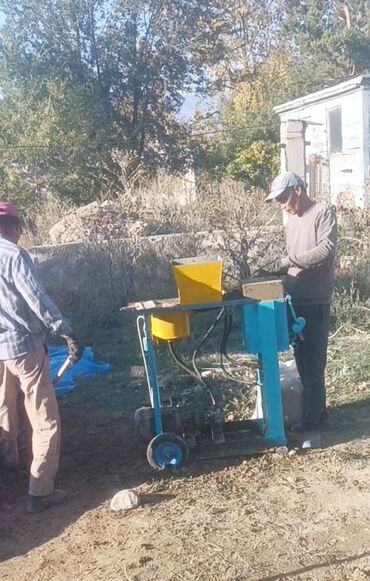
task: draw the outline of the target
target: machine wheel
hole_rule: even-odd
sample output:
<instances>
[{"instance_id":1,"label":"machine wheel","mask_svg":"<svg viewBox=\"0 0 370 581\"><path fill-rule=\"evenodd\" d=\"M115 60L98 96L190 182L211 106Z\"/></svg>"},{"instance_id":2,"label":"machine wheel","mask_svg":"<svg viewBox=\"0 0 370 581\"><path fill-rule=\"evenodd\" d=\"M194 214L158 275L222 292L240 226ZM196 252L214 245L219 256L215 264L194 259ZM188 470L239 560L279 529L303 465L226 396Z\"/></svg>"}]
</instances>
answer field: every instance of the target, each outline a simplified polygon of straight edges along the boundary
<instances>
[{"instance_id":1,"label":"machine wheel","mask_svg":"<svg viewBox=\"0 0 370 581\"><path fill-rule=\"evenodd\" d=\"M189 455L188 447L185 441L181 437L173 433L165 432L154 437L149 444L147 448L147 458L150 465L157 470L162 470L166 468L175 468L183 465L187 462Z\"/></svg>"}]
</instances>

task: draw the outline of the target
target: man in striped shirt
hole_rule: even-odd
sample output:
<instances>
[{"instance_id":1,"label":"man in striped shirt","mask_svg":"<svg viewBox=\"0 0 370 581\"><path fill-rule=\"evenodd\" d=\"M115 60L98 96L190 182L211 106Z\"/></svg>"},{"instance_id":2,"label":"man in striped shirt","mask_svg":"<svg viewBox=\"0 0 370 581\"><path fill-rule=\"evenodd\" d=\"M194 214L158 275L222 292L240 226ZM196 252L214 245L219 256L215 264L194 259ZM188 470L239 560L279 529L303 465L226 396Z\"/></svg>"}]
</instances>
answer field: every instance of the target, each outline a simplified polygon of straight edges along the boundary
<instances>
[{"instance_id":1,"label":"man in striped shirt","mask_svg":"<svg viewBox=\"0 0 370 581\"><path fill-rule=\"evenodd\" d=\"M19 424L17 401L23 395L25 411L32 429L32 462L30 470L29 493L27 508L29 512L38 512L49 506L62 502L65 497L64 491L54 489L54 481L59 462L60 436L60 419L53 385L49 371L49 361L45 344L45 332L64 337L67 341L72 362L77 361L82 354L69 323L48 296L39 280L35 267L28 253L18 245L21 232L21 220L15 207L5 202L0 202L0 460L8 467L16 467L19 461L17 443Z\"/></svg>"}]
</instances>

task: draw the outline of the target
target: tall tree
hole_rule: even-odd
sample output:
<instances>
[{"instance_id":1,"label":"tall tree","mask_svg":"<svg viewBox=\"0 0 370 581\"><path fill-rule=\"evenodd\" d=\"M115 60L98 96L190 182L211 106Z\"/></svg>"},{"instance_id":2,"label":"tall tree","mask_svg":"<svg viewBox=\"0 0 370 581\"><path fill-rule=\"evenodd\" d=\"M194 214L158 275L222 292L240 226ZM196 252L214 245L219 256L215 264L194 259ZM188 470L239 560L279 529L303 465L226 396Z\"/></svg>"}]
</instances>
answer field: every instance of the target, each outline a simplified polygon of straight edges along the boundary
<instances>
[{"instance_id":1,"label":"tall tree","mask_svg":"<svg viewBox=\"0 0 370 581\"><path fill-rule=\"evenodd\" d=\"M39 188L52 188L62 195L81 200L91 199L100 188L103 180L114 181L115 167L110 154L111 150L120 151L130 159L134 168L141 162L150 171L161 165L175 169L183 166L187 156L187 127L179 122L177 114L182 104L184 92L190 87L201 89L206 78L205 69L219 58L222 51L221 31L224 8L220 0L130 0L0 0L0 10L5 14L5 23L0 30L0 113L2 132L2 158L0 165L5 191L11 196L23 183L26 198L37 192L35 175Z\"/></svg>"},{"instance_id":2,"label":"tall tree","mask_svg":"<svg viewBox=\"0 0 370 581\"><path fill-rule=\"evenodd\" d=\"M278 152L277 142L279 137L278 124L271 108L287 93L287 73L290 60L290 56L281 37L281 23L283 15L278 3L272 0L231 0L225 43L227 50L226 56L213 70L221 90L217 100L217 111L203 127L204 136L200 137L197 144L198 157L206 172L212 179L230 177L243 180L250 185L263 186L277 169ZM211 132L206 136L208 128Z\"/></svg>"},{"instance_id":3,"label":"tall tree","mask_svg":"<svg viewBox=\"0 0 370 581\"><path fill-rule=\"evenodd\" d=\"M269 179L276 167L276 159L271 143L277 143L279 138L279 121L272 108L276 105L355 75L370 72L370 0L284 0L255 2L251 0L235 0L234 5L239 8L233 16L234 27L230 26L226 43L230 50L221 70L221 77L228 89L219 97L218 112L208 124L209 129L216 132L203 139L199 146L202 161L210 176L220 178L230 175L258 185Z\"/></svg>"},{"instance_id":4,"label":"tall tree","mask_svg":"<svg viewBox=\"0 0 370 581\"><path fill-rule=\"evenodd\" d=\"M287 15L283 27L283 31L291 41L291 45L296 54L296 64L307 77L313 87L318 88L327 83L370 71L370 0L306 0L302 2L295 0L285 0L284 7Z\"/></svg>"}]
</instances>

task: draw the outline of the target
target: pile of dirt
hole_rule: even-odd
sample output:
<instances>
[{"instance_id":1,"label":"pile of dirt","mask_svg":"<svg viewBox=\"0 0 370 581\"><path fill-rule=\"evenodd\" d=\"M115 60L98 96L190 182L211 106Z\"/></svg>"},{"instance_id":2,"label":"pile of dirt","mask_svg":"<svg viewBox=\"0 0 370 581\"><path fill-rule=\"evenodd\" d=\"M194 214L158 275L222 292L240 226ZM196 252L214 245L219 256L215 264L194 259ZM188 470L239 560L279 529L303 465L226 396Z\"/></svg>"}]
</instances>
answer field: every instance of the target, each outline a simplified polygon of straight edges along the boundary
<instances>
[{"instance_id":1,"label":"pile of dirt","mask_svg":"<svg viewBox=\"0 0 370 581\"><path fill-rule=\"evenodd\" d=\"M106 201L101 204L95 201L87 205L83 206L68 214L53 226L49 232L50 240L52 244L64 244L78 242L103 242L108 240L136 236L142 236L148 234L148 224L142 221L130 219L120 211L118 205L111 201Z\"/></svg>"}]
</instances>

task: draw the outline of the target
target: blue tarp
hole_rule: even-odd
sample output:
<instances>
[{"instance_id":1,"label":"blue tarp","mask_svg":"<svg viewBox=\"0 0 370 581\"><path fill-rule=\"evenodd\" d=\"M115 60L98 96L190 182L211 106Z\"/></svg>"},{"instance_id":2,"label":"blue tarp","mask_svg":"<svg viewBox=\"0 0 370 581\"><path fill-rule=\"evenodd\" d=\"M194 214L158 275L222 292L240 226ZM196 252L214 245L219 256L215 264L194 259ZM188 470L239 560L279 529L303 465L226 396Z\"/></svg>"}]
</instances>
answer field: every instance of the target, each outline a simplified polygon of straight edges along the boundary
<instances>
[{"instance_id":1,"label":"blue tarp","mask_svg":"<svg viewBox=\"0 0 370 581\"><path fill-rule=\"evenodd\" d=\"M91 348L87 347L84 351L83 357L75 364L67 370L58 383L55 389L57 397L69 392L75 388L79 377L87 378L95 374L108 373L111 369L111 365L107 363L102 362L95 359ZM50 347L48 348L50 360L50 369L51 377L54 378L59 369L65 361L68 355L68 351L67 347L64 346L60 347Z\"/></svg>"}]
</instances>

